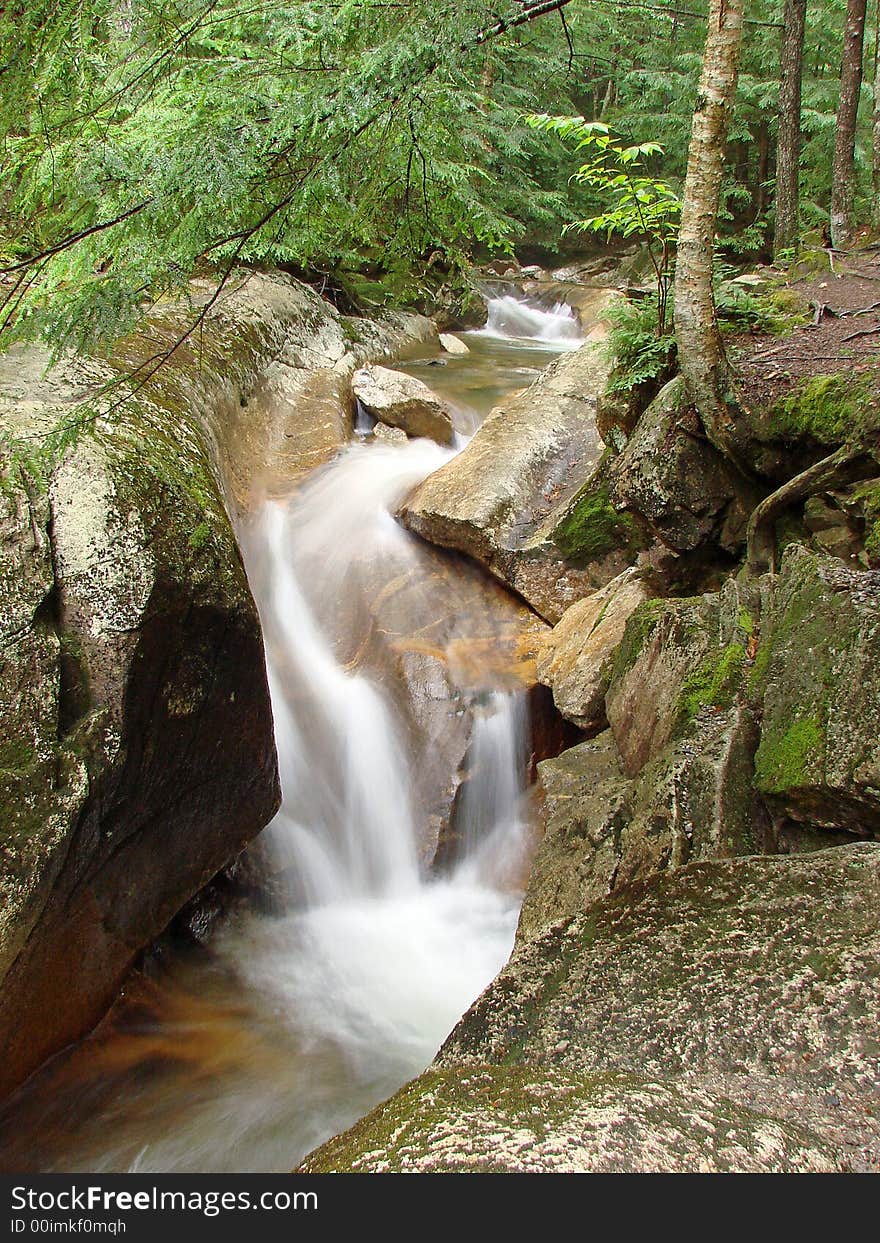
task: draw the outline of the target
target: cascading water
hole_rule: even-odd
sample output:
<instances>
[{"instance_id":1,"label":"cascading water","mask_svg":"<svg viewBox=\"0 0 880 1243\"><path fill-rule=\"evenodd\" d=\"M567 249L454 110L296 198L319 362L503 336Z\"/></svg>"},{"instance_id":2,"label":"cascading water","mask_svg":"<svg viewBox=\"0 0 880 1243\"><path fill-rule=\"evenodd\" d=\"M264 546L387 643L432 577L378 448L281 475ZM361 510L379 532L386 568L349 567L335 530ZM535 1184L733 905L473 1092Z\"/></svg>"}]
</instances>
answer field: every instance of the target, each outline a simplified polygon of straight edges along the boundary
<instances>
[{"instance_id":1,"label":"cascading water","mask_svg":"<svg viewBox=\"0 0 880 1243\"><path fill-rule=\"evenodd\" d=\"M467 679L461 652L474 643L498 647L485 618L459 617L448 591L478 571L444 560L402 529L392 515L411 488L454 454L425 440L390 446L369 440L366 420L358 439L290 496L269 498L242 535L243 553L264 628L283 795L282 807L266 835L271 909L247 907L228 919L211 940L209 956L181 960L160 985L158 1015L142 1021L136 1006L119 1031L84 1043L66 1068L36 1076L4 1123L4 1158L15 1168L163 1171L287 1170L311 1148L350 1124L426 1066L458 1018L507 959L515 929L528 829L523 796L528 747L525 691ZM508 340L511 331L538 332L540 351L552 339L574 344L572 316L537 310L506 297L491 303L488 329L469 336L473 353L431 369L430 382L448 398L480 415L535 367L534 351ZM414 727L413 697L443 705L449 721L473 720L464 778L453 808L453 857L440 876L427 868L423 833L432 801L426 789L447 760L440 737Z\"/></svg>"},{"instance_id":2,"label":"cascading water","mask_svg":"<svg viewBox=\"0 0 880 1243\"><path fill-rule=\"evenodd\" d=\"M488 314L483 333L495 337L545 343L547 347L558 350L576 348L583 340L581 327L572 309L564 303L558 303L548 309L532 301L506 294L488 299Z\"/></svg>"}]
</instances>

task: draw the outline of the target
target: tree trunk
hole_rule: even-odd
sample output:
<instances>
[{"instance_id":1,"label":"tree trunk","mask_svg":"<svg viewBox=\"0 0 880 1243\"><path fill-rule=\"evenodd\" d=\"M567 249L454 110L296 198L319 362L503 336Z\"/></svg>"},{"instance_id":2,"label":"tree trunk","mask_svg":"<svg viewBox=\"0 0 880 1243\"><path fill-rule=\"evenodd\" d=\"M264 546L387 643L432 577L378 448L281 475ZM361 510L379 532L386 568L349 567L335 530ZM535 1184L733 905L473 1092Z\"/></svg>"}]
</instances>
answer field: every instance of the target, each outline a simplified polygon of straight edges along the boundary
<instances>
[{"instance_id":1,"label":"tree trunk","mask_svg":"<svg viewBox=\"0 0 880 1243\"><path fill-rule=\"evenodd\" d=\"M806 0L786 0L784 12L784 31L781 58L781 76L779 96L774 257L778 258L781 252L795 246L798 238L799 173L799 160L801 140L801 112L802 72L806 8Z\"/></svg>"},{"instance_id":2,"label":"tree trunk","mask_svg":"<svg viewBox=\"0 0 880 1243\"><path fill-rule=\"evenodd\" d=\"M853 208L854 157L856 124L862 77L863 48L867 0L848 0L841 73L841 89L837 117L834 153L832 167L831 236L834 248L845 247L851 242L854 230Z\"/></svg>"},{"instance_id":3,"label":"tree trunk","mask_svg":"<svg viewBox=\"0 0 880 1243\"><path fill-rule=\"evenodd\" d=\"M733 462L740 462L738 437L729 402L733 386L716 317L713 290L713 255L727 134L736 91L743 23L743 0L710 0L707 36L697 102L694 114L683 197L674 292L674 310L681 368L689 392L711 442Z\"/></svg>"},{"instance_id":4,"label":"tree trunk","mask_svg":"<svg viewBox=\"0 0 880 1243\"><path fill-rule=\"evenodd\" d=\"M875 41L873 71L873 107L872 152L873 215L872 223L876 229L880 229L880 0L878 0L875 31Z\"/></svg>"},{"instance_id":5,"label":"tree trunk","mask_svg":"<svg viewBox=\"0 0 880 1243\"><path fill-rule=\"evenodd\" d=\"M759 222L764 214L767 203L767 184L769 173L770 143L769 127L763 119L758 125L758 158L757 179L754 197L754 216L755 222Z\"/></svg>"}]
</instances>

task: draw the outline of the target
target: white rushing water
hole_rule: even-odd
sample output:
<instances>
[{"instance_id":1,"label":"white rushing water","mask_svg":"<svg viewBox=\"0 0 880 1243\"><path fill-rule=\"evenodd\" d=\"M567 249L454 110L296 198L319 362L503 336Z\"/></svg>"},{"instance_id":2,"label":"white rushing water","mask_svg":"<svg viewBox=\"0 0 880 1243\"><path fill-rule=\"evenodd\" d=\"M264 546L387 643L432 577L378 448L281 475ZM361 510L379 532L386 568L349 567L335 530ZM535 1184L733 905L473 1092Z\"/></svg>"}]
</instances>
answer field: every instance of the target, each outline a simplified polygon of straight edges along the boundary
<instances>
[{"instance_id":1,"label":"white rushing water","mask_svg":"<svg viewBox=\"0 0 880 1243\"><path fill-rule=\"evenodd\" d=\"M575 348L582 343L583 337L581 326L572 308L563 303L558 303L548 309L533 301L508 294L488 299L488 319L482 333L495 338L528 341L542 344L557 351Z\"/></svg>"},{"instance_id":2,"label":"white rushing water","mask_svg":"<svg viewBox=\"0 0 880 1243\"><path fill-rule=\"evenodd\" d=\"M415 544L391 514L413 486L452 455L429 442L419 440L403 446L353 445L286 504L267 502L252 548L260 547L263 561L253 581L265 629L283 796L282 807L269 832L273 853L289 882L290 909L279 918L254 921L227 934L222 947L248 985L272 997L307 1047L331 1055L337 1085L324 1098L303 1102L311 1110L310 1139L322 1138L358 1115L365 1094L376 1101L425 1067L459 1016L504 963L512 946L519 901L503 880L511 859L522 854L526 714L521 693L492 693L479 708L472 741L469 778L458 819L466 846L450 872L440 879L419 866L414 788L418 778L390 697L364 672L352 672L339 663L320 617L332 617L344 591L349 605L368 590L370 568L380 561L385 579L412 568Z\"/></svg>"}]
</instances>

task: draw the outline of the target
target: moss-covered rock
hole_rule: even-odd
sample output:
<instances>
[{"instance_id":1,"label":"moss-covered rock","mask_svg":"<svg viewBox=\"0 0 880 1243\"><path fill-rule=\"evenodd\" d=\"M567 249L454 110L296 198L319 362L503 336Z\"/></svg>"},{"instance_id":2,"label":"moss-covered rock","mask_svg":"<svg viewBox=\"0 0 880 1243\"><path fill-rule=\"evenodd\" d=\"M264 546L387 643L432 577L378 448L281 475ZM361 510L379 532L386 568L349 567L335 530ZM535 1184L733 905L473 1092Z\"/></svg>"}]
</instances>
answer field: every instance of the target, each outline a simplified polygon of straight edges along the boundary
<instances>
[{"instance_id":1,"label":"moss-covered rock","mask_svg":"<svg viewBox=\"0 0 880 1243\"><path fill-rule=\"evenodd\" d=\"M778 817L871 837L880 831L880 579L876 571L850 571L836 558L817 556L794 544L785 555L772 603L763 622L752 687L762 704L762 732L756 756L756 784Z\"/></svg>"},{"instance_id":2,"label":"moss-covered rock","mask_svg":"<svg viewBox=\"0 0 880 1243\"><path fill-rule=\"evenodd\" d=\"M734 704L742 681L748 645L755 627L750 590L730 580L721 592L693 598L644 602L631 615L616 653L606 703L608 718L628 773L634 776L672 740L684 736L696 719L728 709Z\"/></svg>"},{"instance_id":3,"label":"moss-covered rock","mask_svg":"<svg viewBox=\"0 0 880 1243\"><path fill-rule=\"evenodd\" d=\"M800 382L793 392L778 400L764 416L767 432L773 437L783 440L809 439L819 446L830 447L874 434L880 429L880 398L875 379L840 373L815 376Z\"/></svg>"},{"instance_id":4,"label":"moss-covered rock","mask_svg":"<svg viewBox=\"0 0 880 1243\"><path fill-rule=\"evenodd\" d=\"M431 1069L354 1127L307 1158L304 1170L696 1170L876 1169L880 1163L880 1049L876 1029L880 979L880 845L863 844L791 858L752 858L698 862L622 890L611 898L586 906L519 944L510 962L452 1032Z\"/></svg>"},{"instance_id":5,"label":"moss-covered rock","mask_svg":"<svg viewBox=\"0 0 880 1243\"><path fill-rule=\"evenodd\" d=\"M306 1159L299 1173L484 1173L765 1172L833 1172L841 1169L839 1155L812 1131L681 1082L676 1084L629 1075L574 1075L553 1067L483 1065L462 1070L434 1069L409 1085L343 1135L329 1141Z\"/></svg>"}]
</instances>

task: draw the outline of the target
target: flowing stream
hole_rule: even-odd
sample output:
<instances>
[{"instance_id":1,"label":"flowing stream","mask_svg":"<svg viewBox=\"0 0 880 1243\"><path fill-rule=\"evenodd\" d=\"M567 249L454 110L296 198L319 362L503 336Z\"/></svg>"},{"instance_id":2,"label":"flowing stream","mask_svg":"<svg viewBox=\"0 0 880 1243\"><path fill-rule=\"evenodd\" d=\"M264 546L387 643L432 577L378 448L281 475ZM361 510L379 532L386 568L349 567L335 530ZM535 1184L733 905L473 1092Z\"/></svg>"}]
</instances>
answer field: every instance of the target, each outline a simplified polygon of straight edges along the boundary
<instances>
[{"instance_id":1,"label":"flowing stream","mask_svg":"<svg viewBox=\"0 0 880 1243\"><path fill-rule=\"evenodd\" d=\"M362 436L300 486L265 501L241 534L243 555L263 623L283 794L281 811L251 853L259 898L233 907L205 945L169 951L129 985L126 995L94 1035L33 1078L0 1115L2 1167L22 1170L283 1171L424 1069L455 1022L505 962L513 942L529 840L525 784L530 744L525 692L515 677L479 659L481 652L503 649L508 602L469 564L426 547L392 517L410 490L455 453L423 440L391 446ZM526 384L554 353L579 343L579 327L567 308L545 311L506 295L490 302L488 326L467 336L470 355L414 359L405 365L456 405L461 445L499 397ZM441 871L428 866L437 844L437 826L451 807L455 830ZM462 746L466 748L466 778L456 790Z\"/></svg>"}]
</instances>

